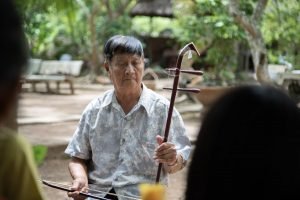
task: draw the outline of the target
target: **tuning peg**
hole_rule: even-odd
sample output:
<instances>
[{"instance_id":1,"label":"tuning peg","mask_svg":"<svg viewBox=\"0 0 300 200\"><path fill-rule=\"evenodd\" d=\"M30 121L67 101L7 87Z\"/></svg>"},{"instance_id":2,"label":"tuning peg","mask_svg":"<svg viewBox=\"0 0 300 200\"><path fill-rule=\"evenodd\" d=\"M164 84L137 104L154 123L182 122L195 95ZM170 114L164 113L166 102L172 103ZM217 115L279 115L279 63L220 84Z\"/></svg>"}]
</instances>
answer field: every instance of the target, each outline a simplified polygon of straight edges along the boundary
<instances>
[{"instance_id":1,"label":"tuning peg","mask_svg":"<svg viewBox=\"0 0 300 200\"><path fill-rule=\"evenodd\" d=\"M197 75L203 75L203 71L195 70L178 70L182 73L190 74ZM176 68L169 68L165 69L166 71L175 72L179 69Z\"/></svg>"},{"instance_id":2,"label":"tuning peg","mask_svg":"<svg viewBox=\"0 0 300 200\"><path fill-rule=\"evenodd\" d=\"M199 93L201 90L197 88L177 88L178 91L186 92ZM168 90L173 90L173 88L167 87L162 88Z\"/></svg>"}]
</instances>

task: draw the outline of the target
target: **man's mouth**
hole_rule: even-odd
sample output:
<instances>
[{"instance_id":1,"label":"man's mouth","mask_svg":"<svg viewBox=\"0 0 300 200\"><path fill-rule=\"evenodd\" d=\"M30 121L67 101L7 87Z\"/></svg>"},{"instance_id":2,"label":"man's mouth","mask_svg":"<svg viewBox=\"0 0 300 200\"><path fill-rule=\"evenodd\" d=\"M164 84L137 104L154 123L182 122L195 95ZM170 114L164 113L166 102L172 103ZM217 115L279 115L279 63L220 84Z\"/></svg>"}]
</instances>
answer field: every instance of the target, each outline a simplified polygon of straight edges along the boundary
<instances>
[{"instance_id":1,"label":"man's mouth","mask_svg":"<svg viewBox=\"0 0 300 200\"><path fill-rule=\"evenodd\" d=\"M126 78L122 80L126 81L129 80L134 80L134 78Z\"/></svg>"}]
</instances>

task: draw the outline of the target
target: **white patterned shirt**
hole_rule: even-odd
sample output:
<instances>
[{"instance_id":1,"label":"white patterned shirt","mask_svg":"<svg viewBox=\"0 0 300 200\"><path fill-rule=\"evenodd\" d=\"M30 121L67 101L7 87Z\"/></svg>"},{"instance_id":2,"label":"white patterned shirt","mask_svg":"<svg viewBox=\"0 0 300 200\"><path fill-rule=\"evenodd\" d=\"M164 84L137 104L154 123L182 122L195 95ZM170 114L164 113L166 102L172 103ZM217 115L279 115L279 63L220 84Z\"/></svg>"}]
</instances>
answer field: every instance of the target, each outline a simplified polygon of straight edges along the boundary
<instances>
[{"instance_id":1,"label":"white patterned shirt","mask_svg":"<svg viewBox=\"0 0 300 200\"><path fill-rule=\"evenodd\" d=\"M154 92L143 85L143 89L139 101L128 114L125 114L118 102L113 89L104 93L102 97L95 98L86 108L83 113L78 126L65 152L71 156L86 160L89 160L88 169L88 173L89 187L107 192L113 187L118 195L132 195L139 196L138 184L143 183L154 183L158 164L153 160L154 150L158 145L156 141L156 135L164 135L164 130L168 112L169 102L167 99ZM191 148L190 142L187 136L183 121L178 111L174 107L168 142L169 141L175 144L178 153L182 156L185 161L188 159ZM161 182L167 185L167 173L163 171L161 177ZM119 197L120 200L124 199Z\"/></svg>"}]
</instances>

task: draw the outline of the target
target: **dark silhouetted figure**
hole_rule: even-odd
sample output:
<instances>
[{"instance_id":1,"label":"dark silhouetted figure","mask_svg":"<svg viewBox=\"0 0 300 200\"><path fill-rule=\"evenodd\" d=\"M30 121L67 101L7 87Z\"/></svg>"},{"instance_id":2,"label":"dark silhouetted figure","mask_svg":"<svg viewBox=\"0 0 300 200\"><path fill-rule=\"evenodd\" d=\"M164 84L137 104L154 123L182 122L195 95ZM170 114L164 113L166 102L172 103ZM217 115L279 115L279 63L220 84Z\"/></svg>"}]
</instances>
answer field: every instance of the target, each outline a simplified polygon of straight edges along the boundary
<instances>
[{"instance_id":1,"label":"dark silhouetted figure","mask_svg":"<svg viewBox=\"0 0 300 200\"><path fill-rule=\"evenodd\" d=\"M21 75L26 65L27 59L27 52L24 33L23 33L21 21L13 5L11 0L0 0L0 85L0 157L1 161L0 168L0 200L38 200L43 199L40 185L37 180L38 176L30 145L21 135L19 135L14 131L5 126L7 119L15 109L16 104L20 90L20 83Z\"/></svg>"},{"instance_id":2,"label":"dark silhouetted figure","mask_svg":"<svg viewBox=\"0 0 300 200\"><path fill-rule=\"evenodd\" d=\"M205 117L197 139L196 145L188 175L188 180L186 194L186 200L201 199L199 200L216 199L238 199L242 200L249 199L300 199L300 117L299 110L294 102L282 92L274 88L266 86L245 86L233 90L218 100L210 110Z\"/></svg>"}]
</instances>

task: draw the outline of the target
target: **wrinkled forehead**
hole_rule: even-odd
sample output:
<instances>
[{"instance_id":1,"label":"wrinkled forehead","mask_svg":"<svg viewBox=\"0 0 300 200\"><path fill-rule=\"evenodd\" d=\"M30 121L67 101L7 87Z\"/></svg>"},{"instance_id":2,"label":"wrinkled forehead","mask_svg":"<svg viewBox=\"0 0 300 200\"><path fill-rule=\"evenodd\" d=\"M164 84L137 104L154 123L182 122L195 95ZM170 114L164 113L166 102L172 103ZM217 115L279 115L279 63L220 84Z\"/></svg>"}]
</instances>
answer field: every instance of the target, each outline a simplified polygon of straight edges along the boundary
<instances>
[{"instance_id":1,"label":"wrinkled forehead","mask_svg":"<svg viewBox=\"0 0 300 200\"><path fill-rule=\"evenodd\" d=\"M113 56L111 61L113 62L126 61L144 61L144 57L140 55L136 54L126 53L118 53Z\"/></svg>"}]
</instances>

